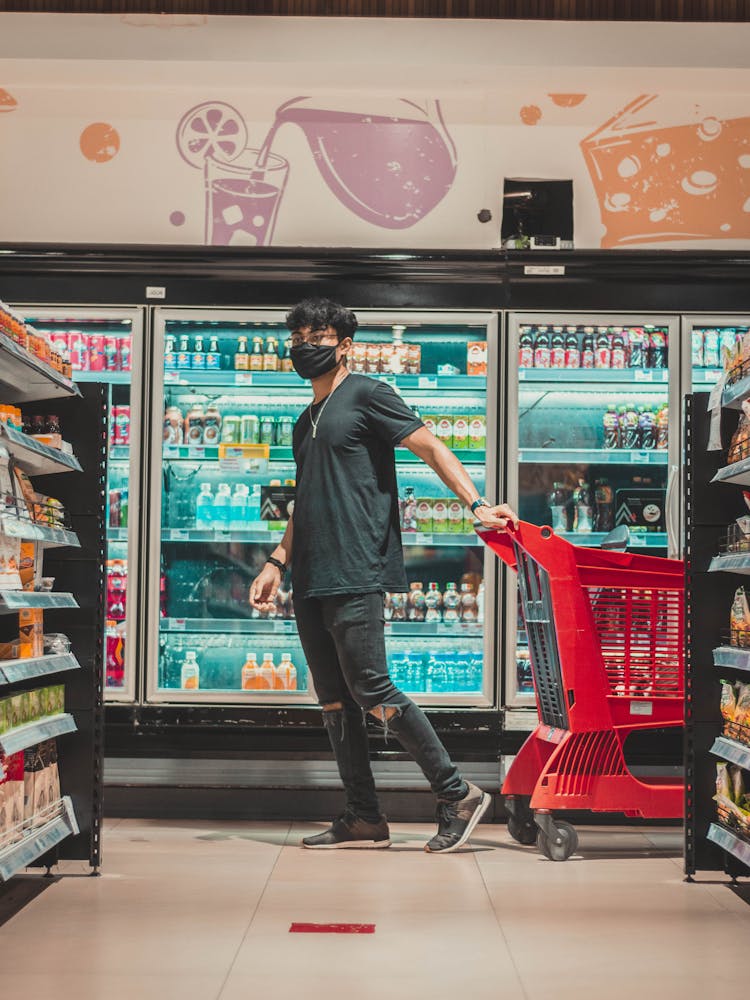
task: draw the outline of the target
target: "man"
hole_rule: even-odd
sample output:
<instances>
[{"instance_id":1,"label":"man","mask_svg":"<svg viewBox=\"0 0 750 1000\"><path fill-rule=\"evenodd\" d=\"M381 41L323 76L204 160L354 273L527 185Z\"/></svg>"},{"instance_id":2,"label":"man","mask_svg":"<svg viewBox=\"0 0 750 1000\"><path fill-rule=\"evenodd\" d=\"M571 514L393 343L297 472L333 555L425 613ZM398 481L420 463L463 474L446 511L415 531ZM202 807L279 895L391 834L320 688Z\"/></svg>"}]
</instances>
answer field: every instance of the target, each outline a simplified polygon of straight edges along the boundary
<instances>
[{"instance_id":1,"label":"man","mask_svg":"<svg viewBox=\"0 0 750 1000\"><path fill-rule=\"evenodd\" d=\"M301 301L287 316L293 365L300 376L311 381L314 398L295 424L293 444L297 470L296 504L283 539L250 587L250 604L261 611L271 610L287 567L291 564L295 612L300 637L346 794L346 810L325 833L302 840L306 848L390 847L389 829L379 805L369 759L365 712L391 731L423 771L438 799L438 831L424 848L431 853L450 853L464 845L489 805L491 796L463 780L424 713L389 679L384 638L383 593L407 591L401 543L394 447L405 446L429 465L484 526L501 529L518 518L507 505L493 506L478 494L462 464L386 383L348 372L347 359L358 323L355 314L327 299Z\"/></svg>"}]
</instances>

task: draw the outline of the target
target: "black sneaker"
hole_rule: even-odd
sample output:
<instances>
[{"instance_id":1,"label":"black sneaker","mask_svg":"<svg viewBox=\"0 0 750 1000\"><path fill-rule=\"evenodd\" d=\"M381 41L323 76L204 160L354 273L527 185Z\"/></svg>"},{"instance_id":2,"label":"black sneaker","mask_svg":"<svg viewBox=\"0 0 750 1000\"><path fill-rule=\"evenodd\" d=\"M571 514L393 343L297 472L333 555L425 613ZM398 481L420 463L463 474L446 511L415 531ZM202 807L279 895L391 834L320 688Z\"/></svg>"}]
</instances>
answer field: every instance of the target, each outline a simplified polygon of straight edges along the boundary
<instances>
[{"instance_id":1,"label":"black sneaker","mask_svg":"<svg viewBox=\"0 0 750 1000\"><path fill-rule=\"evenodd\" d=\"M371 823L348 812L344 814L334 821L329 829L318 835L304 838L302 842L303 847L310 849L374 849L387 848L391 846L389 831L386 816L381 816L379 823Z\"/></svg>"},{"instance_id":2,"label":"black sneaker","mask_svg":"<svg viewBox=\"0 0 750 1000\"><path fill-rule=\"evenodd\" d=\"M491 803L491 796L469 782L469 792L464 799L452 802L440 802L437 809L438 831L425 847L425 851L432 853L450 853L456 851L468 841L472 833Z\"/></svg>"}]
</instances>

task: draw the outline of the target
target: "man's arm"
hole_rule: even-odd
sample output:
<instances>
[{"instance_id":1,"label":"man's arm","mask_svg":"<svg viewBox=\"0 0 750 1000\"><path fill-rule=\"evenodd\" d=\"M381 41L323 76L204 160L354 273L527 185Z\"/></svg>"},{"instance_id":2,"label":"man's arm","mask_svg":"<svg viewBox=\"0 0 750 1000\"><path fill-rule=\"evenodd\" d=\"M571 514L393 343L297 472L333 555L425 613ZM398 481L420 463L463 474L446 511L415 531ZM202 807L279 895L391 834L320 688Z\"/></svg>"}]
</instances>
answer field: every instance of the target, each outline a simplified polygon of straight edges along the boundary
<instances>
[{"instance_id":1,"label":"man's arm","mask_svg":"<svg viewBox=\"0 0 750 1000\"><path fill-rule=\"evenodd\" d=\"M282 571L272 563L267 562L260 573L252 583L249 592L249 603L258 610L268 612L274 609L277 593L282 581ZM282 541L272 553L271 558L277 559L289 567L292 555L293 533L293 517L290 516Z\"/></svg>"},{"instance_id":2,"label":"man's arm","mask_svg":"<svg viewBox=\"0 0 750 1000\"><path fill-rule=\"evenodd\" d=\"M287 566L291 565L293 538L293 513L289 518L287 526L282 540L270 556L282 562Z\"/></svg>"},{"instance_id":3,"label":"man's arm","mask_svg":"<svg viewBox=\"0 0 750 1000\"><path fill-rule=\"evenodd\" d=\"M426 428L422 427L403 439L401 444L410 450L434 470L443 482L467 508L481 495L474 485L466 469L453 453ZM495 506L480 506L475 512L475 516L486 528L505 528L509 522L518 525L518 518L514 511L506 504Z\"/></svg>"}]
</instances>

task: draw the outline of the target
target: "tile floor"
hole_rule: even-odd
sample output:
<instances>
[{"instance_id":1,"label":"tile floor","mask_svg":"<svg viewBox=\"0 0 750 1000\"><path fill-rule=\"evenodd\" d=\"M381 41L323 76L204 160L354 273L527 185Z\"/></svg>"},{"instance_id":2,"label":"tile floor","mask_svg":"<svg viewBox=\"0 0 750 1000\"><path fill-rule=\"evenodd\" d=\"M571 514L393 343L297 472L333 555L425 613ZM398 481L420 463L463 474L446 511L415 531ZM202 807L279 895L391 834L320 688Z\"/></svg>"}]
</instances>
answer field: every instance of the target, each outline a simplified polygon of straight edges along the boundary
<instances>
[{"instance_id":1,"label":"tile floor","mask_svg":"<svg viewBox=\"0 0 750 1000\"><path fill-rule=\"evenodd\" d=\"M479 826L471 850L445 857L428 856L421 850L432 826L393 825L394 847L380 852L308 852L297 847L302 834L322 828L311 824L115 820L106 823L103 877L91 880L82 865L61 865L64 875L0 928L2 996L42 1000L210 1000L340 1000L402 1000L472 1000L661 999L672 994L683 1000L712 1000L748 983L750 908L719 876L691 886L683 882L678 829L580 828L581 851L567 863L548 863L532 849L516 846L502 826ZM374 935L289 934L291 922L375 923ZM39 948L26 965L18 957L30 954L30 943Z\"/></svg>"}]
</instances>

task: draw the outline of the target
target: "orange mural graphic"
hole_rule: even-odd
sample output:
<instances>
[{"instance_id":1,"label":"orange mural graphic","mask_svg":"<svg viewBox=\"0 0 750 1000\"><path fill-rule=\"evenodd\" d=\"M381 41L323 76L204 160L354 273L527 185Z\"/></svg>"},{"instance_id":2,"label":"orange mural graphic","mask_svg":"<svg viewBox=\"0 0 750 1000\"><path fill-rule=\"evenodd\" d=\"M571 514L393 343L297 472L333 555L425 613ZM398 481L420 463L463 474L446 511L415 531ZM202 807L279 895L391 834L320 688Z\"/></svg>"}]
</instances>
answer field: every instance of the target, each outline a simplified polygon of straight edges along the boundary
<instances>
[{"instance_id":1,"label":"orange mural graphic","mask_svg":"<svg viewBox=\"0 0 750 1000\"><path fill-rule=\"evenodd\" d=\"M542 110L536 105L526 105L521 108L519 113L521 120L525 125L534 126L542 119Z\"/></svg>"},{"instance_id":2,"label":"orange mural graphic","mask_svg":"<svg viewBox=\"0 0 750 1000\"><path fill-rule=\"evenodd\" d=\"M652 106L658 95L641 95L581 142L581 148L594 186L606 232L601 241L604 248L648 242L700 239L750 239L750 117L724 119L709 117L687 123L659 120L658 110Z\"/></svg>"},{"instance_id":3,"label":"orange mural graphic","mask_svg":"<svg viewBox=\"0 0 750 1000\"><path fill-rule=\"evenodd\" d=\"M6 90L0 87L0 113L13 111L17 108L18 104L17 100Z\"/></svg>"},{"instance_id":4,"label":"orange mural graphic","mask_svg":"<svg viewBox=\"0 0 750 1000\"><path fill-rule=\"evenodd\" d=\"M549 93L549 97L556 106L570 108L575 107L581 104L587 96L586 94L576 93Z\"/></svg>"},{"instance_id":5,"label":"orange mural graphic","mask_svg":"<svg viewBox=\"0 0 750 1000\"><path fill-rule=\"evenodd\" d=\"M90 161L99 163L108 162L116 156L120 148L120 138L118 132L110 125L106 123L92 123L84 129L80 137L80 146L82 154Z\"/></svg>"}]
</instances>

